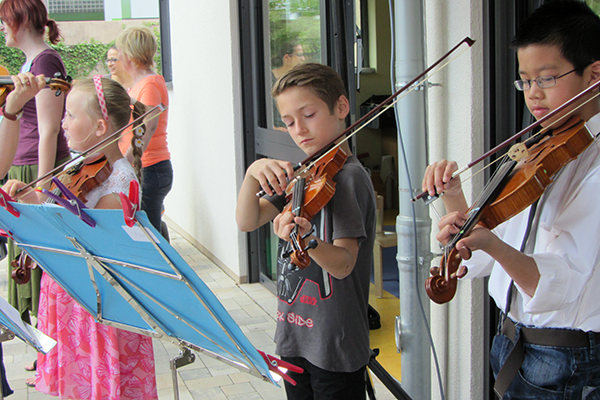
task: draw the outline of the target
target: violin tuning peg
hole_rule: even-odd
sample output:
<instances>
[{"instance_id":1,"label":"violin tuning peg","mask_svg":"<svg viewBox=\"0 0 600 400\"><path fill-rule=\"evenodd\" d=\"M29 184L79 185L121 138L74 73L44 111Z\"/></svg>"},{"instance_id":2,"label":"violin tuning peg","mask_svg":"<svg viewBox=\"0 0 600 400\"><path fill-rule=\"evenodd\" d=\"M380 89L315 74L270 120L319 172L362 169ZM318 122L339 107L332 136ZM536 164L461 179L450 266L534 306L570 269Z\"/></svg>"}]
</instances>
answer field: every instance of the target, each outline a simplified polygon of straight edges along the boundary
<instances>
[{"instance_id":1,"label":"violin tuning peg","mask_svg":"<svg viewBox=\"0 0 600 400\"><path fill-rule=\"evenodd\" d=\"M458 270L457 273L457 277L460 279L464 277L465 277L468 272L468 268L466 266L462 265L461 265Z\"/></svg>"},{"instance_id":2,"label":"violin tuning peg","mask_svg":"<svg viewBox=\"0 0 600 400\"><path fill-rule=\"evenodd\" d=\"M313 249L317 247L318 245L318 244L317 240L313 239L314 240L310 240L308 245L304 250L304 251L308 251L309 249Z\"/></svg>"},{"instance_id":3,"label":"violin tuning peg","mask_svg":"<svg viewBox=\"0 0 600 400\"><path fill-rule=\"evenodd\" d=\"M432 276L439 275L440 273L440 268L436 266L432 267L431 267L429 271Z\"/></svg>"}]
</instances>

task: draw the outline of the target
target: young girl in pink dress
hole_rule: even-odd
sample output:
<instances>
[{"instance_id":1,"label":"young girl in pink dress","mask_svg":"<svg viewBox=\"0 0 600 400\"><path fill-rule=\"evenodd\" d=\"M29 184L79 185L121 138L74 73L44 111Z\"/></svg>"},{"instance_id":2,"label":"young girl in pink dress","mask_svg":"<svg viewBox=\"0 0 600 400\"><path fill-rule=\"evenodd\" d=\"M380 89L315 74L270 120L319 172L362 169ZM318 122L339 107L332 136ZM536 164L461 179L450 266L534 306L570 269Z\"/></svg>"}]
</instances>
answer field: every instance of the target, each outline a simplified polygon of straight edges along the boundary
<instances>
[{"instance_id":1,"label":"young girl in pink dress","mask_svg":"<svg viewBox=\"0 0 600 400\"><path fill-rule=\"evenodd\" d=\"M45 273L42 278L38 325L38 329L59 343L46 355L38 354L36 389L47 394L64 399L157 399L152 339L146 336L96 323L91 315ZM62 124L71 149L84 152L130 122L132 113L131 100L125 89L116 81L99 77L77 82L69 93L66 103L66 114ZM112 168L109 178L86 195L88 208L121 209L119 198L115 193L128 193L130 180L138 178L132 166L122 155L116 140L102 150ZM40 203L44 194L31 191L20 196L21 202ZM24 186L22 182L10 179L4 187L7 192L14 195L17 189ZM136 101L133 110L134 119L144 112L144 105ZM141 156L142 142L132 143L137 160ZM105 102L106 107L99 106Z\"/></svg>"}]
</instances>

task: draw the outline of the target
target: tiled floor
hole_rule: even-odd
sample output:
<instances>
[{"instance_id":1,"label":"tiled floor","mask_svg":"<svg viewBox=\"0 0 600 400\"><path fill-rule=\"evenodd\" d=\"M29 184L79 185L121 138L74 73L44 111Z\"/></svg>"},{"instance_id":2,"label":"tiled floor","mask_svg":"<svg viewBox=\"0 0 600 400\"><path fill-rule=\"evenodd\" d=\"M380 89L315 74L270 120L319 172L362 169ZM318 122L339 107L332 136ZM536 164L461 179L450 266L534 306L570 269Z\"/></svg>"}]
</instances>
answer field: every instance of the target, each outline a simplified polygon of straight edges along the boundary
<instances>
[{"instance_id":1,"label":"tiled floor","mask_svg":"<svg viewBox=\"0 0 600 400\"><path fill-rule=\"evenodd\" d=\"M273 339L275 328L276 297L260 284L251 284L239 285L182 237L171 231L171 244L181 255L220 300L248 338L257 348L269 354L275 354ZM285 399L284 390L202 354L196 354L195 362L177 370L179 395L180 400L200 399L259 400L274 400ZM10 385L15 393L7 399L16 400L39 400L56 398L38 392L33 388L27 388L24 380L34 374L24 370L24 366L35 358L35 350L17 338L3 343L4 353L4 360ZM169 342L154 340L155 358L159 399L174 399L173 383L169 360L179 355L179 348L174 344ZM0 295L6 299L7 259L0 262ZM378 400L394 399L394 396L373 376Z\"/></svg>"}]
</instances>

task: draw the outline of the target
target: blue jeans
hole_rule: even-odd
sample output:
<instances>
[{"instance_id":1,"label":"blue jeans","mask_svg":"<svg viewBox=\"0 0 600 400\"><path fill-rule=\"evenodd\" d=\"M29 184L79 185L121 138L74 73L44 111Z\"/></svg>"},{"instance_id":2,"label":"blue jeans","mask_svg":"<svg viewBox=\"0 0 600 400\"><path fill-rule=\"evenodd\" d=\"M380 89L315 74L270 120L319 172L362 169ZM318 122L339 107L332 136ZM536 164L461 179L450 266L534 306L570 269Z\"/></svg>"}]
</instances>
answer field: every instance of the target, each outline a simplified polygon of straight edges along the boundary
<instances>
[{"instance_id":1,"label":"blue jeans","mask_svg":"<svg viewBox=\"0 0 600 400\"><path fill-rule=\"evenodd\" d=\"M542 399L546 400L571 399L581 399L589 400L600 399L600 343L596 341L591 334L589 347L575 348L554 347L529 344L524 344L524 350L525 358L523 364L508 388L503 399ZM494 338L490 355L490 362L495 377L514 346L513 342L503 334L497 333ZM518 339L522 324L516 324L515 342Z\"/></svg>"},{"instance_id":2,"label":"blue jeans","mask_svg":"<svg viewBox=\"0 0 600 400\"><path fill-rule=\"evenodd\" d=\"M362 367L358 371L349 373L339 372L332 372L324 370L314 365L304 358L298 357L281 357L282 360L305 369L302 374L289 371L286 373L297 382L296 387L284 380L286 392L287 400L312 400L316 399L323 400L366 400L366 367Z\"/></svg>"},{"instance_id":3,"label":"blue jeans","mask_svg":"<svg viewBox=\"0 0 600 400\"><path fill-rule=\"evenodd\" d=\"M164 199L171 190L173 182L173 168L170 160L166 160L142 169L142 190L141 209L147 213L149 220L159 233L161 230L161 217L163 209Z\"/></svg>"}]
</instances>

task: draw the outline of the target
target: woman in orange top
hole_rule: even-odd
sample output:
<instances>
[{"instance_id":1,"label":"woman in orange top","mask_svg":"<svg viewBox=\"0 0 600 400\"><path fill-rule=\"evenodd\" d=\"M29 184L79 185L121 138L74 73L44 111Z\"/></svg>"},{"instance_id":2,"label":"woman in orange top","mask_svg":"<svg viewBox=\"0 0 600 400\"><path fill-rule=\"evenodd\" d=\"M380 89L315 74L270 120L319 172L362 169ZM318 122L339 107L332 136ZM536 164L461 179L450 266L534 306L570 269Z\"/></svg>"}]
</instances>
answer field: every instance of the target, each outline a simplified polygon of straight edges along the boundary
<instances>
[{"instance_id":1,"label":"woman in orange top","mask_svg":"<svg viewBox=\"0 0 600 400\"><path fill-rule=\"evenodd\" d=\"M131 27L123 32L117 39L116 45L119 50L119 59L133 79L133 83L129 91L130 96L147 105L154 106L161 104L168 106L168 93L164 78L153 71L154 57L158 47L154 34L147 27ZM141 160L142 164L142 196L141 209L146 212L150 221L157 230L161 232L161 215L163 207L164 199L172 187L173 177L173 171L167 144L167 129L168 110L159 116L157 129L153 132L149 130L143 136L144 153ZM130 133L121 139L119 145L124 155L133 163Z\"/></svg>"}]
</instances>

